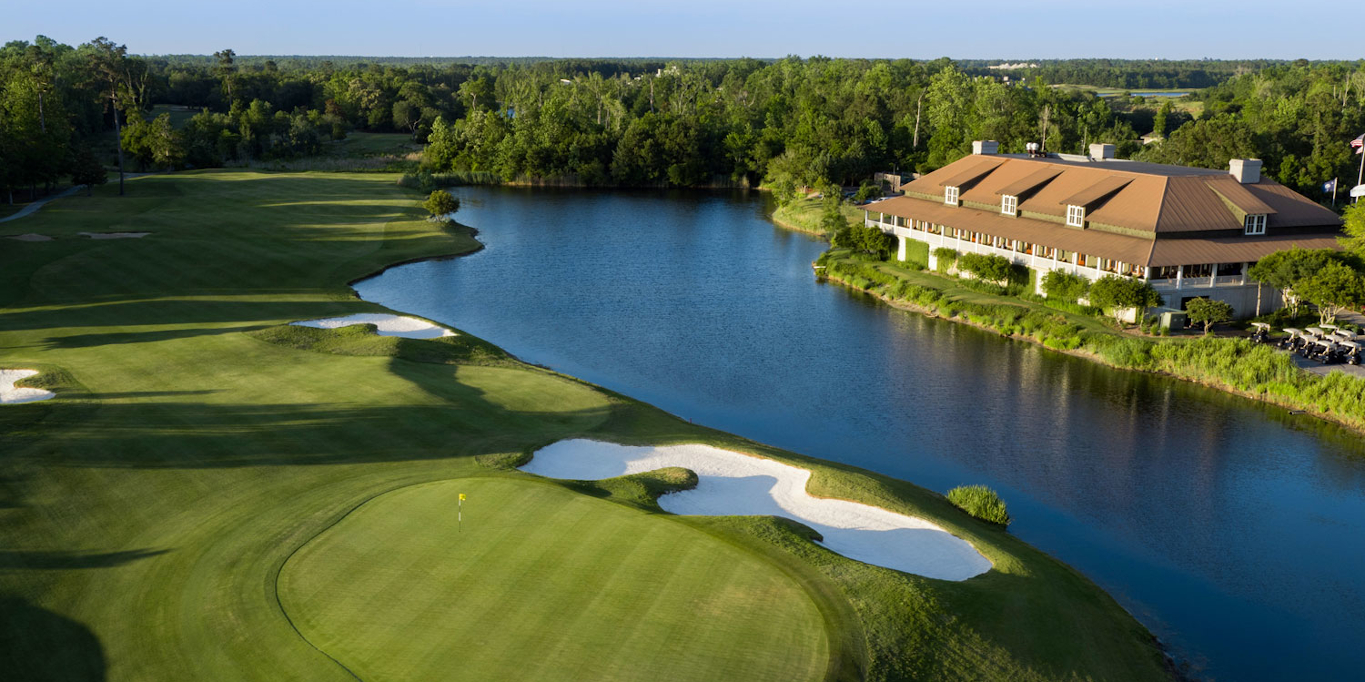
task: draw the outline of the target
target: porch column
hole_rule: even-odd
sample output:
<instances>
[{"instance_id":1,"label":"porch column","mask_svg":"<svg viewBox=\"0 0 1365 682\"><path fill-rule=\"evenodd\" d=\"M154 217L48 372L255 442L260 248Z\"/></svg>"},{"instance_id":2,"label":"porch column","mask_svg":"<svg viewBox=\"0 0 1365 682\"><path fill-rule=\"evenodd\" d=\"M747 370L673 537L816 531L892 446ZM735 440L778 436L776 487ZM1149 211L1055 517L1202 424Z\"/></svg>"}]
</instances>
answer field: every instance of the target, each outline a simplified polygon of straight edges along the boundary
<instances>
[{"instance_id":1,"label":"porch column","mask_svg":"<svg viewBox=\"0 0 1365 682\"><path fill-rule=\"evenodd\" d=\"M1241 284L1244 285L1247 283L1247 272L1251 263L1243 262L1241 272Z\"/></svg>"},{"instance_id":2,"label":"porch column","mask_svg":"<svg viewBox=\"0 0 1365 682\"><path fill-rule=\"evenodd\" d=\"M897 235L898 245L897 259L903 262L906 260L907 238L903 236Z\"/></svg>"},{"instance_id":3,"label":"porch column","mask_svg":"<svg viewBox=\"0 0 1365 682\"><path fill-rule=\"evenodd\" d=\"M1183 288L1183 265L1177 266L1177 274L1175 288L1178 291Z\"/></svg>"},{"instance_id":4,"label":"porch column","mask_svg":"<svg viewBox=\"0 0 1365 682\"><path fill-rule=\"evenodd\" d=\"M1208 285L1210 289L1216 286L1216 282L1218 275L1218 263L1213 263L1211 267L1211 273L1209 285Z\"/></svg>"}]
</instances>

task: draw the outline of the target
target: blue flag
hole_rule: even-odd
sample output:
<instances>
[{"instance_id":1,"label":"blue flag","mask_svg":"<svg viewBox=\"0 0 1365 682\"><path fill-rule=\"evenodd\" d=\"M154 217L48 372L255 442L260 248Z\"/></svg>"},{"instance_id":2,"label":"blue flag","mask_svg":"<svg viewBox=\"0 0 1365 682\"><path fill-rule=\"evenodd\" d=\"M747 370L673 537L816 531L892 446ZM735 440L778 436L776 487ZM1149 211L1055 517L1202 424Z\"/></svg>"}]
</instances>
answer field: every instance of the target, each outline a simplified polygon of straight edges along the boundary
<instances>
[{"instance_id":1,"label":"blue flag","mask_svg":"<svg viewBox=\"0 0 1365 682\"><path fill-rule=\"evenodd\" d=\"M1323 184L1323 192L1334 192L1338 180L1334 179Z\"/></svg>"}]
</instances>

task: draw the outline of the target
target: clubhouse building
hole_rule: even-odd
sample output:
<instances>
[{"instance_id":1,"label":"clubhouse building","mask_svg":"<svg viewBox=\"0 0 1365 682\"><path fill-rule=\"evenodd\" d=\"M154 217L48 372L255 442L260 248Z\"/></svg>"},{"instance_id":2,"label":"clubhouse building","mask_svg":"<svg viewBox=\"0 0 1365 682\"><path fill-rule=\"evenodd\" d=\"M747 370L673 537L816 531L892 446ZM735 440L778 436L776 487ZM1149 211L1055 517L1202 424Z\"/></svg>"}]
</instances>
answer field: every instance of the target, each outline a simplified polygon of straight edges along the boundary
<instances>
[{"instance_id":1,"label":"clubhouse building","mask_svg":"<svg viewBox=\"0 0 1365 682\"><path fill-rule=\"evenodd\" d=\"M1335 213L1260 174L1261 160L1233 159L1228 172L1115 159L1113 145L1091 144L1089 155L1045 154L997 154L996 142L974 142L974 153L902 186L905 194L866 205L865 223L898 237L898 257L904 261L908 239L929 244L931 268L935 265L934 248L999 255L1038 271L1038 282L1048 270L1061 270L1095 280L1110 274L1149 281L1166 300L1167 308L1181 310L1193 297L1227 300L1240 318L1269 312L1281 306L1279 292L1248 279L1246 270L1263 256L1295 246L1309 249L1336 248L1342 221Z\"/></svg>"}]
</instances>

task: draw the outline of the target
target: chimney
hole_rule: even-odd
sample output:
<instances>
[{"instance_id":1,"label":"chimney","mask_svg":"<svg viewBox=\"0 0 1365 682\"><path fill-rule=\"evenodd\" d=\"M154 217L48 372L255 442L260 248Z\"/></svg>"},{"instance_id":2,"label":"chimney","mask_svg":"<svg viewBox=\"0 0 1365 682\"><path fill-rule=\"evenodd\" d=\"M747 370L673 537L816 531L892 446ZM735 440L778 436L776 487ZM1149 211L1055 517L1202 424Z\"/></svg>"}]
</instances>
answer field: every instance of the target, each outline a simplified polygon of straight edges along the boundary
<instances>
[{"instance_id":1,"label":"chimney","mask_svg":"<svg viewBox=\"0 0 1365 682\"><path fill-rule=\"evenodd\" d=\"M1241 184L1253 184L1259 182L1262 161L1258 159L1231 159L1229 163L1229 171Z\"/></svg>"},{"instance_id":2,"label":"chimney","mask_svg":"<svg viewBox=\"0 0 1365 682\"><path fill-rule=\"evenodd\" d=\"M1089 155L1091 159L1095 161L1104 160L1111 160L1115 158L1115 145L1111 144L1101 144L1098 143L1089 145Z\"/></svg>"},{"instance_id":3,"label":"chimney","mask_svg":"<svg viewBox=\"0 0 1365 682\"><path fill-rule=\"evenodd\" d=\"M993 140L987 140L983 141L973 141L972 145L973 155L993 155L998 153L998 142Z\"/></svg>"}]
</instances>

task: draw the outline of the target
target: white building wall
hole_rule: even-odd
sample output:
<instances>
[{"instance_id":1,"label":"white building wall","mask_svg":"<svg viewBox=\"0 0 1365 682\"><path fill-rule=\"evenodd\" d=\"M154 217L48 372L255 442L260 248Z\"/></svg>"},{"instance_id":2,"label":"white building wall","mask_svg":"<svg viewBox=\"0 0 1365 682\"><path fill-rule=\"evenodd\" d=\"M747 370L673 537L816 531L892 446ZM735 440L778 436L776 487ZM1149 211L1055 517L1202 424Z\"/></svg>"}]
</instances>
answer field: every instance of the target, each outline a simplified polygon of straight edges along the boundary
<instances>
[{"instance_id":1,"label":"white building wall","mask_svg":"<svg viewBox=\"0 0 1365 682\"><path fill-rule=\"evenodd\" d=\"M1239 275L1152 281L1153 286L1165 299L1167 308L1183 309L1182 301L1191 298L1204 297L1227 302L1233 306L1235 318L1243 319L1275 311L1282 307L1281 293L1272 287L1261 285L1246 277L1247 264ZM921 231L882 222L869 212L864 225L878 228L895 235L898 241L898 260L905 261L907 239L928 243L929 249L929 269L937 269L937 259L933 252L938 248L949 248L961 253L976 253L1002 256L1036 271L1036 293L1042 296L1041 283L1044 275L1051 270L1061 270L1093 281L1114 273L1053 258L1045 258L948 236Z\"/></svg>"}]
</instances>

